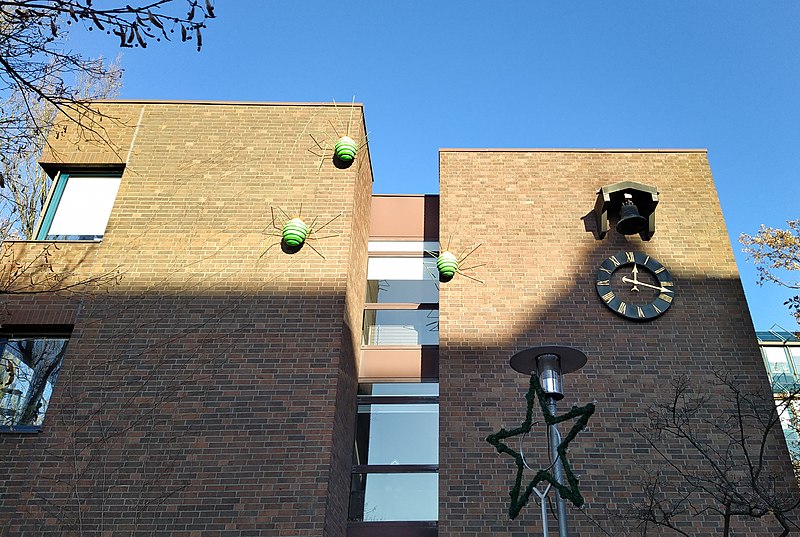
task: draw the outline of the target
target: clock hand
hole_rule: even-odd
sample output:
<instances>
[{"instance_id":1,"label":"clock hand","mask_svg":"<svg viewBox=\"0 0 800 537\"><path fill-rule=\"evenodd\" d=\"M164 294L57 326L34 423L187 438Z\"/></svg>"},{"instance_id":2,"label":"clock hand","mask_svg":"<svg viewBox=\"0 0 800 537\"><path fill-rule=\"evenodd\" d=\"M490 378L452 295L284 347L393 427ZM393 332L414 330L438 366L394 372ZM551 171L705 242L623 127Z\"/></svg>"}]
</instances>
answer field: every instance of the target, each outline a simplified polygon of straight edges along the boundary
<instances>
[{"instance_id":1,"label":"clock hand","mask_svg":"<svg viewBox=\"0 0 800 537\"><path fill-rule=\"evenodd\" d=\"M626 277L622 277L622 281L626 283L632 283L636 285L639 285L658 290L664 292L673 292L672 290L665 287L651 285L646 283L636 281Z\"/></svg>"},{"instance_id":2,"label":"clock hand","mask_svg":"<svg viewBox=\"0 0 800 537\"><path fill-rule=\"evenodd\" d=\"M628 283L633 283L633 285L631 289L631 291L639 292L639 290L637 286L639 282L637 277L638 273L638 269L636 263L635 265L634 263L632 272L633 280L633 281Z\"/></svg>"}]
</instances>

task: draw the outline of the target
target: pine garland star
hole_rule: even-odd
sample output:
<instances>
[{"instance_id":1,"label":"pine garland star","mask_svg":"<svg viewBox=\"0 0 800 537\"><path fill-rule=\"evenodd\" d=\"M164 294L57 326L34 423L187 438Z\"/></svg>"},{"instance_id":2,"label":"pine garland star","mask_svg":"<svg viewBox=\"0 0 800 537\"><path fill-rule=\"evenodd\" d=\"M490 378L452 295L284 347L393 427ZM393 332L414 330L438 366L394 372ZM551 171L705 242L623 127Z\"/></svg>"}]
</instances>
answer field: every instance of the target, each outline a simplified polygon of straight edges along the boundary
<instances>
[{"instance_id":1,"label":"pine garland star","mask_svg":"<svg viewBox=\"0 0 800 537\"><path fill-rule=\"evenodd\" d=\"M578 480L571 468L566 457L568 445L587 424L590 417L595 412L595 406L592 402L580 407L574 407L568 412L560 416L554 416L547 407L545 396L537 375L532 374L529 389L526 395L527 404L526 419L520 426L509 431L504 428L486 438L486 441L495 447L499 453L506 453L514 457L517 467L516 479L510 493L511 501L509 508L509 517L514 520L526 504L535 487L541 482L546 481L558 490L561 497L572 502L577 507L583 506L584 500L578 488ZM564 471L569 487L559 483L548 470L539 470L521 494L523 473L525 465L522 455L501 441L507 438L529 433L532 427L534 398L538 398L545 422L549 426L579 417L569 432L557 447L558 457L563 465Z\"/></svg>"}]
</instances>

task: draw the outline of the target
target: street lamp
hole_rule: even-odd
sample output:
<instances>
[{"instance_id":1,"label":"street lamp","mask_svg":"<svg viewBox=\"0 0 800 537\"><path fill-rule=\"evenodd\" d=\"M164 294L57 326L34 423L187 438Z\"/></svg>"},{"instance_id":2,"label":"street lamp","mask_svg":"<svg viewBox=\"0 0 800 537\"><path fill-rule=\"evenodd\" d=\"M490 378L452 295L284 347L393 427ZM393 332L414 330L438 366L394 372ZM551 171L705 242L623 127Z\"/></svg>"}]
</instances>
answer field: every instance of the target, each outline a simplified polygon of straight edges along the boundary
<instances>
[{"instance_id":1,"label":"street lamp","mask_svg":"<svg viewBox=\"0 0 800 537\"><path fill-rule=\"evenodd\" d=\"M557 401L563 399L563 375L578 370L586 364L587 358L584 353L571 347L556 345L549 345L525 349L512 356L510 364L513 369L527 376L538 374L550 414L555 416L557 411ZM553 476L559 484L564 485L564 475L562 462L558 455L558 449L561 439L555 424L550 424L549 429L549 444L550 458L553 465ZM568 537L566 504L561 495L556 494L558 518L559 537ZM542 524L547 524L545 519Z\"/></svg>"}]
</instances>

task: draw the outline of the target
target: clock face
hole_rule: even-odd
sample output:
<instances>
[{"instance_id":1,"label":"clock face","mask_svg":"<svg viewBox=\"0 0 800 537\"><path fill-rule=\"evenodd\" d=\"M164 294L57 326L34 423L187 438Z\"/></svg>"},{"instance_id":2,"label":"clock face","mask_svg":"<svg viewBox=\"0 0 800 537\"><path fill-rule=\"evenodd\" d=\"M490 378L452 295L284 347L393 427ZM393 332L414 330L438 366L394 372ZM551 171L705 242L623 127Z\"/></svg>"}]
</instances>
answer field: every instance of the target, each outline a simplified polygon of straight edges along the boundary
<instances>
[{"instance_id":1,"label":"clock face","mask_svg":"<svg viewBox=\"0 0 800 537\"><path fill-rule=\"evenodd\" d=\"M621 252L608 257L599 267L596 274L596 288L599 296L608 308L621 316L634 321L648 321L659 317L672 305L675 295L674 284L671 276L664 266L646 254L639 252Z\"/></svg>"}]
</instances>

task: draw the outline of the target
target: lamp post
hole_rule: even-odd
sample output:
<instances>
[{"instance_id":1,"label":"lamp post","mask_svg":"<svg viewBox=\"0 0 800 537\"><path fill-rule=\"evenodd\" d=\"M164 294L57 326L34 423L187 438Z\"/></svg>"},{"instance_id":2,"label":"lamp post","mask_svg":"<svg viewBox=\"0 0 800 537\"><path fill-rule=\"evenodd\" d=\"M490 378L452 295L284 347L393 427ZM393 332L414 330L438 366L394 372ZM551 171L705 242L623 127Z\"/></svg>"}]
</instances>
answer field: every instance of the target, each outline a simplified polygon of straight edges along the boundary
<instances>
[{"instance_id":1,"label":"lamp post","mask_svg":"<svg viewBox=\"0 0 800 537\"><path fill-rule=\"evenodd\" d=\"M571 347L556 345L548 345L525 349L512 356L510 364L513 369L528 376L536 373L539 377L547 402L548 409L552 415L556 415L557 409L557 401L563 399L563 375L578 370L586 364L587 358L584 353ZM558 457L557 449L561 441L556 425L549 425L549 444L550 458L553 465L553 476L559 484L564 484L564 475L562 462ZM567 510L565 501L560 495L556 494L558 521L559 537L568 537Z\"/></svg>"}]
</instances>

